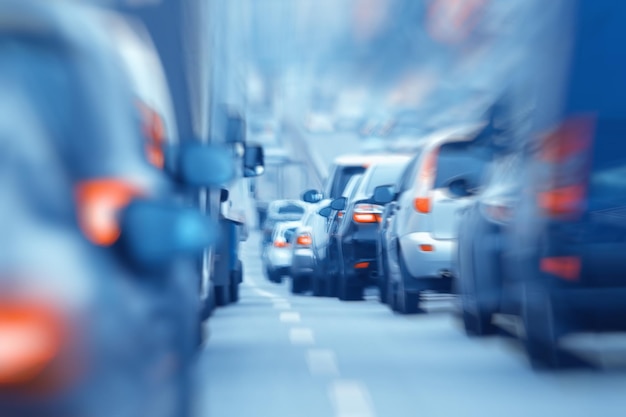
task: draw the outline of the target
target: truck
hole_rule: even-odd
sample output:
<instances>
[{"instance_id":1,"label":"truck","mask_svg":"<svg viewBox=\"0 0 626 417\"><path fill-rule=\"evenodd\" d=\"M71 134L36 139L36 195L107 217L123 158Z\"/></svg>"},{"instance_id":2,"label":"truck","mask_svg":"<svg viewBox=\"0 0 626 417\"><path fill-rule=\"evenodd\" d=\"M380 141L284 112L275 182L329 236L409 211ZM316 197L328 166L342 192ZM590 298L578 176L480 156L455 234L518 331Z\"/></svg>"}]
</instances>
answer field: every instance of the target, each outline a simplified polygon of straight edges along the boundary
<instances>
[{"instance_id":1,"label":"truck","mask_svg":"<svg viewBox=\"0 0 626 417\"><path fill-rule=\"evenodd\" d=\"M216 19L212 19L212 3L199 0L170 0L152 1L116 0L106 4L117 12L141 24L149 35L160 58L171 97L179 145L190 142L213 146L217 145L226 150L236 167L235 179L220 186L191 189L176 180L180 175L176 166L164 164L164 168L172 180L179 196L187 205L195 207L219 224L221 235L219 244L206 250L203 256L197 260L197 275L193 280L198 283L200 329L215 307L238 301L238 289L243 273L238 253L239 243L246 236L247 220L246 215L236 214L241 203L232 201L238 197L245 200L247 178L259 175L264 171L263 150L260 145L247 144L245 136L245 120L236 114L220 111L215 87L220 81L216 63L220 62L219 49L214 47L216 43Z\"/></svg>"}]
</instances>

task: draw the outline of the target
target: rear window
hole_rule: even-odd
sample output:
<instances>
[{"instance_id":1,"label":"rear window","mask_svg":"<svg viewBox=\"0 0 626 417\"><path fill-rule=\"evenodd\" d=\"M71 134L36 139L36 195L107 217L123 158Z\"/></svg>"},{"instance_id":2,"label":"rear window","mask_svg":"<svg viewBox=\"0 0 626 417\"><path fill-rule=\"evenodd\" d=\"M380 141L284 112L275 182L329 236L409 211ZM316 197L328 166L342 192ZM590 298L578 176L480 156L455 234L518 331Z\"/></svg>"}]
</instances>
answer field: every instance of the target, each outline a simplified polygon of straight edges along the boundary
<instances>
[{"instance_id":1,"label":"rear window","mask_svg":"<svg viewBox=\"0 0 626 417\"><path fill-rule=\"evenodd\" d=\"M278 210L278 214L304 214L304 208L300 206L292 204L288 205L286 205L279 208Z\"/></svg>"},{"instance_id":2,"label":"rear window","mask_svg":"<svg viewBox=\"0 0 626 417\"><path fill-rule=\"evenodd\" d=\"M371 168L373 171L365 188L365 195L369 196L373 194L376 187L383 185L394 185L398 183L406 165L403 163L398 163L394 165L382 165Z\"/></svg>"},{"instance_id":3,"label":"rear window","mask_svg":"<svg viewBox=\"0 0 626 417\"><path fill-rule=\"evenodd\" d=\"M471 187L475 187L481 184L483 174L489 160L489 153L485 148L474 146L468 143L449 143L441 146L438 153L437 161L436 176L434 188L440 188L444 187L453 179L462 177L468 181Z\"/></svg>"},{"instance_id":4,"label":"rear window","mask_svg":"<svg viewBox=\"0 0 626 417\"><path fill-rule=\"evenodd\" d=\"M366 171L366 167L360 166L338 166L335 171L334 177L331 178L332 184L327 197L333 199L340 198L346 186L352 177L356 175L361 174Z\"/></svg>"}]
</instances>

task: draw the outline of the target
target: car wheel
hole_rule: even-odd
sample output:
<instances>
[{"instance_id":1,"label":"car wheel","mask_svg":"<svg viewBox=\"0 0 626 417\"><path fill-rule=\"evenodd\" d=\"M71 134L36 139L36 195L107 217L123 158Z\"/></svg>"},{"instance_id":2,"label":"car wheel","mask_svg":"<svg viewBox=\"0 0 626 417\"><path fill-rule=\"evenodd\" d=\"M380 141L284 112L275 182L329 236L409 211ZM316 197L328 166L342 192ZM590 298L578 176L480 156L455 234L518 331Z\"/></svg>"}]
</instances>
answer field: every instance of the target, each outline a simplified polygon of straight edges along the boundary
<instances>
[{"instance_id":1,"label":"car wheel","mask_svg":"<svg viewBox=\"0 0 626 417\"><path fill-rule=\"evenodd\" d=\"M352 283L348 276L342 275L339 276L338 289L338 296L339 300L344 301L359 301L363 299L363 288L358 284Z\"/></svg>"},{"instance_id":2,"label":"car wheel","mask_svg":"<svg viewBox=\"0 0 626 417\"><path fill-rule=\"evenodd\" d=\"M408 291L405 287L404 283L410 279L412 279L404 262L399 249L398 250L398 262L400 275L400 279L398 284L396 300L396 311L402 314L415 314L426 313L420 306L420 299L421 291Z\"/></svg>"},{"instance_id":3,"label":"car wheel","mask_svg":"<svg viewBox=\"0 0 626 417\"><path fill-rule=\"evenodd\" d=\"M548 294L543 290L527 285L522 296L522 317L525 333L524 345L531 365L537 369L557 369L590 366L585 362L569 353L560 349L558 345L559 339L565 333L565 322L564 317L559 317Z\"/></svg>"},{"instance_id":4,"label":"car wheel","mask_svg":"<svg viewBox=\"0 0 626 417\"><path fill-rule=\"evenodd\" d=\"M397 297L396 286L392 280L388 279L387 283L387 287L386 296L387 296L386 303L392 312L396 312L397 310L397 301L396 303Z\"/></svg>"},{"instance_id":5,"label":"car wheel","mask_svg":"<svg viewBox=\"0 0 626 417\"><path fill-rule=\"evenodd\" d=\"M419 307L420 297L420 292L415 293L406 291L401 284L399 290L397 294L396 309L397 312L404 315L423 313L426 312Z\"/></svg>"},{"instance_id":6,"label":"car wheel","mask_svg":"<svg viewBox=\"0 0 626 417\"><path fill-rule=\"evenodd\" d=\"M230 283L227 284L215 286L215 305L219 307L225 306L229 304L231 300L231 296L230 291L231 287Z\"/></svg>"},{"instance_id":7,"label":"car wheel","mask_svg":"<svg viewBox=\"0 0 626 417\"><path fill-rule=\"evenodd\" d=\"M386 305L388 298L387 290L388 292L389 270L384 252L381 256L381 261L378 273L379 301Z\"/></svg>"},{"instance_id":8,"label":"car wheel","mask_svg":"<svg viewBox=\"0 0 626 417\"><path fill-rule=\"evenodd\" d=\"M238 260L237 267L231 274L231 290L230 288L231 302L234 303L238 303L240 296L240 285L243 280L243 266L240 260L239 262Z\"/></svg>"},{"instance_id":9,"label":"car wheel","mask_svg":"<svg viewBox=\"0 0 626 417\"><path fill-rule=\"evenodd\" d=\"M319 276L319 274L314 274L311 278L311 282L312 292L313 296L317 297L321 297L325 296L328 291L327 290L327 283L325 283L323 277Z\"/></svg>"},{"instance_id":10,"label":"car wheel","mask_svg":"<svg viewBox=\"0 0 626 417\"><path fill-rule=\"evenodd\" d=\"M282 283L282 277L277 271L273 271L268 268L266 271L267 276L269 281L275 283L279 284Z\"/></svg>"},{"instance_id":11,"label":"car wheel","mask_svg":"<svg viewBox=\"0 0 626 417\"><path fill-rule=\"evenodd\" d=\"M306 284L305 277L299 276L292 276L290 282L291 280L291 283L290 290L292 294L301 294L305 292L306 290Z\"/></svg>"}]
</instances>

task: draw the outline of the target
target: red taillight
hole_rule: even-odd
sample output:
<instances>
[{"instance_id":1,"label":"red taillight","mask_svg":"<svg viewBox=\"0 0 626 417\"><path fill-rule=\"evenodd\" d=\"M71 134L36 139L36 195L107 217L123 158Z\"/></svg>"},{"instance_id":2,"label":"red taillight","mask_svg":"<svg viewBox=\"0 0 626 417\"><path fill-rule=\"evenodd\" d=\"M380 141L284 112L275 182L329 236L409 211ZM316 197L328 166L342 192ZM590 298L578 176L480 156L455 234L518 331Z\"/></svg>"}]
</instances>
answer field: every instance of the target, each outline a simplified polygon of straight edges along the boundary
<instances>
[{"instance_id":1,"label":"red taillight","mask_svg":"<svg viewBox=\"0 0 626 417\"><path fill-rule=\"evenodd\" d=\"M414 206L415 210L421 213L429 213L431 210L431 199L428 197L419 197L414 200Z\"/></svg>"},{"instance_id":2,"label":"red taillight","mask_svg":"<svg viewBox=\"0 0 626 417\"><path fill-rule=\"evenodd\" d=\"M538 196L538 205L548 214L554 216L560 216L578 213L583 210L586 196L586 187L581 184L548 190L540 192Z\"/></svg>"},{"instance_id":3,"label":"red taillight","mask_svg":"<svg viewBox=\"0 0 626 417\"><path fill-rule=\"evenodd\" d=\"M429 244L423 244L419 245L421 251L426 252L433 252L434 250L434 246Z\"/></svg>"},{"instance_id":4,"label":"red taillight","mask_svg":"<svg viewBox=\"0 0 626 417\"><path fill-rule=\"evenodd\" d=\"M338 211L337 213L337 217L339 218L343 218L344 214L344 211Z\"/></svg>"},{"instance_id":5,"label":"red taillight","mask_svg":"<svg viewBox=\"0 0 626 417\"><path fill-rule=\"evenodd\" d=\"M357 223L379 223L381 220L381 215L383 210L382 206L370 204L356 204L354 208L353 215L353 221Z\"/></svg>"},{"instance_id":6,"label":"red taillight","mask_svg":"<svg viewBox=\"0 0 626 417\"><path fill-rule=\"evenodd\" d=\"M109 178L102 178L81 182L76 187L75 193L78 207L79 224L85 236L95 244L103 246L110 246L117 240L120 234L117 213L128 204L134 198L142 195L141 189L124 180Z\"/></svg>"},{"instance_id":7,"label":"red taillight","mask_svg":"<svg viewBox=\"0 0 626 417\"><path fill-rule=\"evenodd\" d=\"M303 233L298 236L296 240L296 244L300 246L311 246L312 244L312 238L310 234L308 233Z\"/></svg>"},{"instance_id":8,"label":"red taillight","mask_svg":"<svg viewBox=\"0 0 626 417\"><path fill-rule=\"evenodd\" d=\"M283 239L277 239L273 242L273 246L279 248L284 248L289 246L289 244Z\"/></svg>"},{"instance_id":9,"label":"red taillight","mask_svg":"<svg viewBox=\"0 0 626 417\"><path fill-rule=\"evenodd\" d=\"M47 306L29 303L7 302L0 302L0 386L13 386L26 384L39 377L42 373L58 355L65 338L65 329L55 310Z\"/></svg>"},{"instance_id":10,"label":"red taillight","mask_svg":"<svg viewBox=\"0 0 626 417\"><path fill-rule=\"evenodd\" d=\"M358 262L360 263L356 263L354 266L355 269L367 269L369 266L369 262Z\"/></svg>"},{"instance_id":11,"label":"red taillight","mask_svg":"<svg viewBox=\"0 0 626 417\"><path fill-rule=\"evenodd\" d=\"M536 180L539 188L537 195L537 204L549 217L574 218L578 216L584 211L587 194L587 180L591 157L591 148L595 122L592 117L584 116L579 116L568 119L542 140L537 157L541 177Z\"/></svg>"},{"instance_id":12,"label":"red taillight","mask_svg":"<svg viewBox=\"0 0 626 417\"><path fill-rule=\"evenodd\" d=\"M548 257L541 259L540 266L541 271L554 275L569 281L573 281L578 280L580 276L581 266L580 258L572 256L563 256L561 257Z\"/></svg>"}]
</instances>

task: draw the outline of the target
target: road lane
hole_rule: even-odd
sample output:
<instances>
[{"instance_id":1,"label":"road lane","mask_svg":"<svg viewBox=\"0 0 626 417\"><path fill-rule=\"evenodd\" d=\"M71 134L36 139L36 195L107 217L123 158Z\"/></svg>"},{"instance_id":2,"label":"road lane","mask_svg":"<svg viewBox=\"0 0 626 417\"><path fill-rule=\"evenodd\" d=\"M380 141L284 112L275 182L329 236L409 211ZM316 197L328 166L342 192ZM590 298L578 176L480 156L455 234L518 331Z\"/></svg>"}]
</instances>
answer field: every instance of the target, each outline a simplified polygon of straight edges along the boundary
<instances>
[{"instance_id":1,"label":"road lane","mask_svg":"<svg viewBox=\"0 0 626 417\"><path fill-rule=\"evenodd\" d=\"M199 363L199 417L284 417L307 416L329 417L476 416L566 416L570 417L605 416L624 416L626 408L626 370L612 369L606 371L580 370L555 373L531 371L516 341L502 338L469 339L462 331L458 322L450 313L450 301L433 301L433 314L405 317L392 314L373 297L361 302L341 302L335 299L290 295L287 282L280 285L269 283L262 275L257 236L253 235L244 248L245 280L240 303L217 311L210 323L211 335Z\"/></svg>"}]
</instances>

